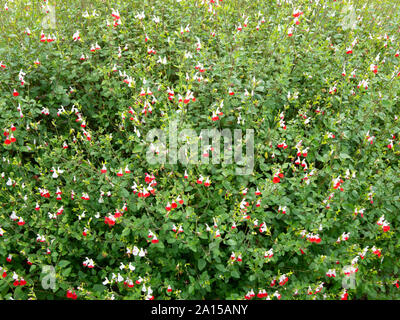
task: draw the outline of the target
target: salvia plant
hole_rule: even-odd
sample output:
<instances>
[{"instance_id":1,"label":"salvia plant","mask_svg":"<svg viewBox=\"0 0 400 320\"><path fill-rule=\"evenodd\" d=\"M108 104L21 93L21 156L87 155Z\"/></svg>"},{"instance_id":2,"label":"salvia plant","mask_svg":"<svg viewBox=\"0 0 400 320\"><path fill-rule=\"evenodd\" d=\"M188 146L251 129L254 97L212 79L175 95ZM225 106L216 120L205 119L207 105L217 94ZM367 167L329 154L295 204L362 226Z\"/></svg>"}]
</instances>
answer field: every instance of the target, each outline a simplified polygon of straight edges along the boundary
<instances>
[{"instance_id":1,"label":"salvia plant","mask_svg":"<svg viewBox=\"0 0 400 320\"><path fill-rule=\"evenodd\" d=\"M399 299L400 213L400 101L400 11L396 1L307 0L116 0L102 1L4 0L0 9L0 155L0 299L282 299Z\"/></svg>"}]
</instances>

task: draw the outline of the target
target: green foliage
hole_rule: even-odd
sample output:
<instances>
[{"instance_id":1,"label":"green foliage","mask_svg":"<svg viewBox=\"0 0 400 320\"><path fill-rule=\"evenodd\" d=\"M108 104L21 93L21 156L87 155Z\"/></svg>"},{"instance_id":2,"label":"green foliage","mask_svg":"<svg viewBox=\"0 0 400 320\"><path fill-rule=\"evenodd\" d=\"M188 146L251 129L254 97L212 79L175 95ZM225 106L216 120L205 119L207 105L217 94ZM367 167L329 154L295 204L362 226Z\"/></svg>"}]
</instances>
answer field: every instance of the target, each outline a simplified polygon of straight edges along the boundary
<instances>
[{"instance_id":1,"label":"green foliage","mask_svg":"<svg viewBox=\"0 0 400 320\"><path fill-rule=\"evenodd\" d=\"M9 2L7 11L1 7L0 60L7 66L0 69L0 127L6 132L1 143L0 220L0 299L65 299L67 291L75 291L80 299L216 299L243 299L248 292L266 289L271 298L281 295L283 299L338 299L342 298L345 267L354 264L356 285L347 291L350 299L398 299L400 241L396 235L400 226L399 68L398 10L393 2L377 1L350 5L352 1L296 1L296 8L285 1L200 0L59 1L49 1L50 13L44 13L45 2ZM254 169L248 176L235 175L236 164L150 164L145 155L150 146L145 136L154 128L167 130L173 119L179 121L178 129L193 128L199 133L201 129L254 129ZM145 198L131 191L135 184L138 191L150 184L144 180L147 173L155 178L155 194ZM54 267L54 288L46 288L43 284L53 274L42 270L46 266ZM164 208L179 196L185 201L168 213ZM184 99L189 89L196 99L187 104L177 102L180 94ZM201 174L212 181L209 187L195 183ZM122 212L112 226L105 224L105 217ZM55 25L43 24L50 16L55 4ZM222 115L217 122L210 119L220 104ZM391 228L386 232L377 223L382 216ZM13 273L27 284L15 287ZM40 42L42 30L46 38L56 37L54 42ZM95 262L93 268L82 266L87 257ZM279 183L272 183L278 170L284 174ZM297 8L303 12L294 24L293 12ZM112 9L119 10L120 20L113 20ZM78 29L82 40L74 41L72 36ZM298 158L308 165L306 170L295 162ZM326 277L330 269L336 269L336 277ZM344 182L336 189L334 180L339 177ZM312 234L320 237L321 243L311 242ZM21 69L25 73L23 86L18 76ZM153 243L149 230L158 237L159 243ZM127 165L131 173L117 176ZM344 233L349 233L349 239L336 242ZM174 99L168 100L168 89L174 90ZM50 198L40 196L44 189L49 190ZM9 144L4 143L12 134L16 141ZM289 280L284 286L278 283L286 276ZM141 96L142 88L154 94ZM123 283L130 280L135 285L131 288ZM377 64L377 74L372 71L371 64ZM284 142L289 146L285 149L276 147ZM52 170L62 170L55 179ZM264 258L271 248L274 256ZM56 194L58 187L62 193L59 201ZM365 208L363 216L354 212ZM97 43L101 49L90 52ZM243 209L243 198L250 205ZM100 173L104 164L108 173ZM174 233L173 226L184 231ZM314 292L322 284L321 294ZM86 192L90 200L81 199ZM147 53L153 47L157 54ZM5 261L11 253L12 262Z\"/></svg>"}]
</instances>

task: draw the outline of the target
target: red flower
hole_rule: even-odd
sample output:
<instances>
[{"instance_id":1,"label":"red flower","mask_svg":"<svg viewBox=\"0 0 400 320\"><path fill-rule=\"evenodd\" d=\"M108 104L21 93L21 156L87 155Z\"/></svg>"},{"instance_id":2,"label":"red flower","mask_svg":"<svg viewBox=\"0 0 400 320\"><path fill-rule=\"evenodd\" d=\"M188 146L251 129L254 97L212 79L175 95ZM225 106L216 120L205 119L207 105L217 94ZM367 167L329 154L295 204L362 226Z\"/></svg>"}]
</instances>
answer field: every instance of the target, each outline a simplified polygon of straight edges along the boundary
<instances>
[{"instance_id":1,"label":"red flower","mask_svg":"<svg viewBox=\"0 0 400 320\"><path fill-rule=\"evenodd\" d=\"M67 292L67 298L73 299L76 300L77 298L77 297L76 293L69 290Z\"/></svg>"},{"instance_id":2,"label":"red flower","mask_svg":"<svg viewBox=\"0 0 400 320\"><path fill-rule=\"evenodd\" d=\"M280 178L275 176L273 179L273 183L279 183L280 182Z\"/></svg>"}]
</instances>

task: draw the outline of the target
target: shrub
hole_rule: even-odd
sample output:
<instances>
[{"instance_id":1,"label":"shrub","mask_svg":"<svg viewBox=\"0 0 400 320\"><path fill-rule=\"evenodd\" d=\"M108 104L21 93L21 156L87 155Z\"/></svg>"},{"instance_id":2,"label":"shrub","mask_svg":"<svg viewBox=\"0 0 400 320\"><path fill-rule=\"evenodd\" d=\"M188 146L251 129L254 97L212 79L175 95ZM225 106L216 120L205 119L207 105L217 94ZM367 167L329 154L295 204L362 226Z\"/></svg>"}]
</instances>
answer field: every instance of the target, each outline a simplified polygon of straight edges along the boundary
<instances>
[{"instance_id":1,"label":"shrub","mask_svg":"<svg viewBox=\"0 0 400 320\"><path fill-rule=\"evenodd\" d=\"M399 240L396 236L400 221L399 210L399 74L398 15L393 3L377 1L367 6L348 6L342 1L297 1L295 8L290 1L117 1L112 4L103 1L11 2L1 10L0 126L4 131L1 147L0 274L0 297L6 299L249 299L253 298L296 299L398 299ZM181 129L203 129L254 130L254 167L249 175L236 173L247 162L183 164L179 162L149 163L149 151L157 148L146 138L156 127L166 132L175 121L181 148L186 137Z\"/></svg>"}]
</instances>

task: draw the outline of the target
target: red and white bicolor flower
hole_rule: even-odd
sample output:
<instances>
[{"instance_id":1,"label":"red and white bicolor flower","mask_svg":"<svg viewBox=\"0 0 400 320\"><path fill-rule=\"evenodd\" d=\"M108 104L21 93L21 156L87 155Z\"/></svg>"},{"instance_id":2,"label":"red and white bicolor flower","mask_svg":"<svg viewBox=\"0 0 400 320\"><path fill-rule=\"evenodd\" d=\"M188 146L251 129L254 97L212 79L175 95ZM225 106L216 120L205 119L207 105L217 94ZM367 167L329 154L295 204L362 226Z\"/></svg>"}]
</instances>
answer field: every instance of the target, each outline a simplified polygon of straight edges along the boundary
<instances>
[{"instance_id":1,"label":"red and white bicolor flower","mask_svg":"<svg viewBox=\"0 0 400 320\"><path fill-rule=\"evenodd\" d=\"M202 45L199 38L195 37L197 38L196 46L196 50L199 51L201 50L202 46Z\"/></svg>"},{"instance_id":2,"label":"red and white bicolor flower","mask_svg":"<svg viewBox=\"0 0 400 320\"><path fill-rule=\"evenodd\" d=\"M333 188L336 189L340 188L340 191L343 191L343 187L342 189L341 184L344 182L340 177L339 175L337 178L333 180Z\"/></svg>"},{"instance_id":3,"label":"red and white bicolor flower","mask_svg":"<svg viewBox=\"0 0 400 320\"><path fill-rule=\"evenodd\" d=\"M366 247L365 247L361 253L359 253L360 256L362 260L364 259L368 250L369 246L368 246Z\"/></svg>"},{"instance_id":4,"label":"red and white bicolor flower","mask_svg":"<svg viewBox=\"0 0 400 320\"><path fill-rule=\"evenodd\" d=\"M158 243L159 241L156 235L154 233L152 240L150 241L154 244Z\"/></svg>"},{"instance_id":5,"label":"red and white bicolor flower","mask_svg":"<svg viewBox=\"0 0 400 320\"><path fill-rule=\"evenodd\" d=\"M279 170L275 172L273 178L273 183L279 183L281 178L285 177L284 176L283 173L279 172L281 171Z\"/></svg>"},{"instance_id":6,"label":"red and white bicolor flower","mask_svg":"<svg viewBox=\"0 0 400 320\"><path fill-rule=\"evenodd\" d=\"M323 282L319 285L318 286L315 291L314 294L316 294L322 291L324 283Z\"/></svg>"},{"instance_id":7,"label":"red and white bicolor flower","mask_svg":"<svg viewBox=\"0 0 400 320\"><path fill-rule=\"evenodd\" d=\"M182 101L186 104L188 104L190 101L191 99L194 103L196 101L196 97L195 99L193 92L189 90L188 90L186 94L185 99Z\"/></svg>"},{"instance_id":8,"label":"red and white bicolor flower","mask_svg":"<svg viewBox=\"0 0 400 320\"><path fill-rule=\"evenodd\" d=\"M112 17L116 20L119 20L120 18L120 16L119 11L112 8L112 15L111 13Z\"/></svg>"},{"instance_id":9,"label":"red and white bicolor flower","mask_svg":"<svg viewBox=\"0 0 400 320\"><path fill-rule=\"evenodd\" d=\"M278 208L278 212L281 212L282 214L286 214L287 207L285 206L281 207L283 206L279 206Z\"/></svg>"},{"instance_id":10,"label":"red and white bicolor flower","mask_svg":"<svg viewBox=\"0 0 400 320\"><path fill-rule=\"evenodd\" d=\"M104 219L104 223L109 225L111 228L111 226L115 225L115 224L116 219L115 216L109 213L108 216L107 215Z\"/></svg>"},{"instance_id":11,"label":"red and white bicolor flower","mask_svg":"<svg viewBox=\"0 0 400 320\"><path fill-rule=\"evenodd\" d=\"M390 229L389 223L386 221L384 215L382 215L377 222L377 225L382 226L382 230L385 232L389 231Z\"/></svg>"},{"instance_id":12,"label":"red and white bicolor flower","mask_svg":"<svg viewBox=\"0 0 400 320\"><path fill-rule=\"evenodd\" d=\"M13 271L13 275L12 277L14 281L13 284L15 287L19 286L23 286L26 285L27 282L21 277L21 278L14 272Z\"/></svg>"},{"instance_id":13,"label":"red and white bicolor flower","mask_svg":"<svg viewBox=\"0 0 400 320\"><path fill-rule=\"evenodd\" d=\"M360 81L358 85L357 86L358 90L360 87L364 87L365 90L369 89L368 88L368 84L369 80L367 78L365 81L365 79L361 81Z\"/></svg>"},{"instance_id":14,"label":"red and white bicolor flower","mask_svg":"<svg viewBox=\"0 0 400 320\"><path fill-rule=\"evenodd\" d=\"M255 297L255 294L253 289L252 289L245 295L245 299L248 300L253 299L251 298Z\"/></svg>"},{"instance_id":15,"label":"red and white bicolor flower","mask_svg":"<svg viewBox=\"0 0 400 320\"><path fill-rule=\"evenodd\" d=\"M265 298L269 295L268 294L265 289L260 289L257 295L258 298Z\"/></svg>"},{"instance_id":16,"label":"red and white bicolor flower","mask_svg":"<svg viewBox=\"0 0 400 320\"><path fill-rule=\"evenodd\" d=\"M81 40L79 30L78 30L73 34L72 39L73 37L73 41L76 41Z\"/></svg>"},{"instance_id":17,"label":"red and white bicolor flower","mask_svg":"<svg viewBox=\"0 0 400 320\"><path fill-rule=\"evenodd\" d=\"M245 198L244 197L240 203L240 209L244 211L246 211L248 206L249 206L248 200L247 202Z\"/></svg>"},{"instance_id":18,"label":"red and white bicolor flower","mask_svg":"<svg viewBox=\"0 0 400 320\"><path fill-rule=\"evenodd\" d=\"M284 130L288 129L287 128L287 127L284 120L282 118L279 123L280 127Z\"/></svg>"},{"instance_id":19,"label":"red and white bicolor flower","mask_svg":"<svg viewBox=\"0 0 400 320\"><path fill-rule=\"evenodd\" d=\"M18 76L21 83L21 86L23 86L25 82L24 80L24 76L27 74L21 70L23 69L21 69Z\"/></svg>"},{"instance_id":20,"label":"red and white bicolor flower","mask_svg":"<svg viewBox=\"0 0 400 320\"><path fill-rule=\"evenodd\" d=\"M370 136L369 130L366 135L366 138L368 142L372 145L373 143L374 138L375 140L375 136Z\"/></svg>"},{"instance_id":21,"label":"red and white bicolor flower","mask_svg":"<svg viewBox=\"0 0 400 320\"><path fill-rule=\"evenodd\" d=\"M303 15L303 12L300 10L296 8L295 8L292 15L293 15L294 18L298 18L299 16Z\"/></svg>"},{"instance_id":22,"label":"red and white bicolor flower","mask_svg":"<svg viewBox=\"0 0 400 320\"><path fill-rule=\"evenodd\" d=\"M218 121L220 119L217 113L213 111L211 119L213 120L211 121Z\"/></svg>"},{"instance_id":23,"label":"red and white bicolor flower","mask_svg":"<svg viewBox=\"0 0 400 320\"><path fill-rule=\"evenodd\" d=\"M285 142L285 140L283 141L282 142L277 144L277 147L280 148L287 149L288 146Z\"/></svg>"},{"instance_id":24,"label":"red and white bicolor flower","mask_svg":"<svg viewBox=\"0 0 400 320\"><path fill-rule=\"evenodd\" d=\"M90 231L85 227L82 233L82 235L86 237L88 235L88 231Z\"/></svg>"},{"instance_id":25,"label":"red and white bicolor flower","mask_svg":"<svg viewBox=\"0 0 400 320\"><path fill-rule=\"evenodd\" d=\"M308 241L312 242L319 243L321 242L321 238L320 238L319 234L314 235L313 233L308 233L306 237L307 237Z\"/></svg>"},{"instance_id":26,"label":"red and white bicolor flower","mask_svg":"<svg viewBox=\"0 0 400 320\"><path fill-rule=\"evenodd\" d=\"M275 291L273 295L275 297L279 300L281 299L281 294L277 291Z\"/></svg>"},{"instance_id":27,"label":"red and white bicolor flower","mask_svg":"<svg viewBox=\"0 0 400 320\"><path fill-rule=\"evenodd\" d=\"M365 209L364 208L358 209L356 206L354 213L355 216L359 215L358 214L359 212L362 219L364 217L364 213Z\"/></svg>"},{"instance_id":28,"label":"red and white bicolor flower","mask_svg":"<svg viewBox=\"0 0 400 320\"><path fill-rule=\"evenodd\" d=\"M352 274L356 273L358 270L358 268L354 266L346 266L343 268L343 272L346 276L350 276Z\"/></svg>"},{"instance_id":29,"label":"red and white bicolor flower","mask_svg":"<svg viewBox=\"0 0 400 320\"><path fill-rule=\"evenodd\" d=\"M343 300L347 300L348 298L348 294L346 289L345 288L340 296L340 299Z\"/></svg>"},{"instance_id":30,"label":"red and white bicolor flower","mask_svg":"<svg viewBox=\"0 0 400 320\"><path fill-rule=\"evenodd\" d=\"M178 194L178 197L176 199L177 202L182 205L184 202L184 201Z\"/></svg>"},{"instance_id":31,"label":"red and white bicolor flower","mask_svg":"<svg viewBox=\"0 0 400 320\"><path fill-rule=\"evenodd\" d=\"M56 215L61 215L63 213L64 209L64 207L62 206L57 210Z\"/></svg>"},{"instance_id":32,"label":"red and white bicolor flower","mask_svg":"<svg viewBox=\"0 0 400 320\"><path fill-rule=\"evenodd\" d=\"M4 268L0 266L0 274L2 278L5 278L7 275L7 269Z\"/></svg>"},{"instance_id":33,"label":"red and white bicolor flower","mask_svg":"<svg viewBox=\"0 0 400 320\"><path fill-rule=\"evenodd\" d=\"M284 285L288 282L288 278L284 273L281 277L280 275L279 281L279 285L283 286Z\"/></svg>"},{"instance_id":34,"label":"red and white bicolor flower","mask_svg":"<svg viewBox=\"0 0 400 320\"><path fill-rule=\"evenodd\" d=\"M17 223L19 226L23 226L25 223L24 219L21 217L19 217L19 219Z\"/></svg>"},{"instance_id":35,"label":"red and white bicolor flower","mask_svg":"<svg viewBox=\"0 0 400 320\"><path fill-rule=\"evenodd\" d=\"M374 254L378 256L379 259L381 255L381 249L379 249L374 246L371 248L371 250L373 253Z\"/></svg>"},{"instance_id":36,"label":"red and white bicolor flower","mask_svg":"<svg viewBox=\"0 0 400 320\"><path fill-rule=\"evenodd\" d=\"M264 256L264 258L272 258L274 254L273 248L272 248L267 251L265 251Z\"/></svg>"},{"instance_id":37,"label":"red and white bicolor flower","mask_svg":"<svg viewBox=\"0 0 400 320\"><path fill-rule=\"evenodd\" d=\"M329 269L327 273L325 274L329 277L336 277L336 270L334 269Z\"/></svg>"},{"instance_id":38,"label":"red and white bicolor flower","mask_svg":"<svg viewBox=\"0 0 400 320\"><path fill-rule=\"evenodd\" d=\"M147 52L149 54L156 54L156 50L152 47L150 47L152 48L148 47Z\"/></svg>"},{"instance_id":39,"label":"red and white bicolor flower","mask_svg":"<svg viewBox=\"0 0 400 320\"><path fill-rule=\"evenodd\" d=\"M94 268L95 264L93 260L88 258L87 256L86 258L83 262L83 266L90 268Z\"/></svg>"},{"instance_id":40,"label":"red and white bicolor flower","mask_svg":"<svg viewBox=\"0 0 400 320\"><path fill-rule=\"evenodd\" d=\"M347 241L349 238L350 233L347 233L343 232L343 233L338 239L336 242L336 243L340 243L342 241Z\"/></svg>"},{"instance_id":41,"label":"red and white bicolor flower","mask_svg":"<svg viewBox=\"0 0 400 320\"><path fill-rule=\"evenodd\" d=\"M81 199L86 200L90 200L90 198L88 194L89 193L82 193Z\"/></svg>"}]
</instances>

